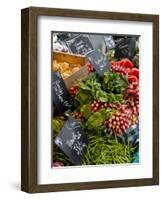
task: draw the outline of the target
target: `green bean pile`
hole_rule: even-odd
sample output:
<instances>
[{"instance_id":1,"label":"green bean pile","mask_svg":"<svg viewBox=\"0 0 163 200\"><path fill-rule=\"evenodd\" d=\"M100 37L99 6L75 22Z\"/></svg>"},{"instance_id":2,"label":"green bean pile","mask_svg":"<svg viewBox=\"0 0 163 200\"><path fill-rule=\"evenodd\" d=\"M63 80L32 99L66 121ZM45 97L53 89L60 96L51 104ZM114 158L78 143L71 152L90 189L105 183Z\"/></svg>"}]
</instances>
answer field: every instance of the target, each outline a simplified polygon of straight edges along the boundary
<instances>
[{"instance_id":1,"label":"green bean pile","mask_svg":"<svg viewBox=\"0 0 163 200\"><path fill-rule=\"evenodd\" d=\"M116 137L114 137L111 139L106 138L101 136L91 136L90 139L86 154L84 158L83 164L86 165L108 164L114 164L131 163L133 158L132 154L134 153L136 147L131 147L130 144L127 144L119 142Z\"/></svg>"}]
</instances>

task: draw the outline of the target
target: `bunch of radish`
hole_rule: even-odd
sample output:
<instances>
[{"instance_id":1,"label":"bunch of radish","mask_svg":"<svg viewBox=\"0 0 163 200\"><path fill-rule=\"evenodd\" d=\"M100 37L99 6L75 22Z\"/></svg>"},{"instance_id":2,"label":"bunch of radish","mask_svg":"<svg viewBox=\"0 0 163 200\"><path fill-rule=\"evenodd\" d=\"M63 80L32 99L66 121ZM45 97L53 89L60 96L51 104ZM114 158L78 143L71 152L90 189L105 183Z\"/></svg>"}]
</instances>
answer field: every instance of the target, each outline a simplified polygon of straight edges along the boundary
<instances>
[{"instance_id":1,"label":"bunch of radish","mask_svg":"<svg viewBox=\"0 0 163 200\"><path fill-rule=\"evenodd\" d=\"M123 134L121 133L125 132L126 128L127 130L131 124L131 120L127 114L122 112L118 112L120 111L116 112L116 113L112 115L112 117L105 122L106 127L112 132L116 133L117 134Z\"/></svg>"},{"instance_id":2,"label":"bunch of radish","mask_svg":"<svg viewBox=\"0 0 163 200\"><path fill-rule=\"evenodd\" d=\"M124 67L119 64L119 62L112 61L111 63L112 65L112 71L115 72L119 73L123 75L127 75L127 71Z\"/></svg>"},{"instance_id":3,"label":"bunch of radish","mask_svg":"<svg viewBox=\"0 0 163 200\"><path fill-rule=\"evenodd\" d=\"M129 85L128 86L127 93L135 96L136 97L140 96L139 95L139 81L137 77L133 75L128 75L128 79Z\"/></svg>"},{"instance_id":4,"label":"bunch of radish","mask_svg":"<svg viewBox=\"0 0 163 200\"><path fill-rule=\"evenodd\" d=\"M82 123L85 119L85 118L82 112L78 111L76 112L74 112L72 116L77 119L81 121Z\"/></svg>"},{"instance_id":5,"label":"bunch of radish","mask_svg":"<svg viewBox=\"0 0 163 200\"><path fill-rule=\"evenodd\" d=\"M79 90L79 87L76 85L73 86L69 89L69 93L71 97L75 97Z\"/></svg>"},{"instance_id":6,"label":"bunch of radish","mask_svg":"<svg viewBox=\"0 0 163 200\"><path fill-rule=\"evenodd\" d=\"M128 59L123 59L119 61L111 61L112 69L113 72L115 72L119 73L123 75L128 75L130 73L134 66L132 62Z\"/></svg>"},{"instance_id":7,"label":"bunch of radish","mask_svg":"<svg viewBox=\"0 0 163 200\"><path fill-rule=\"evenodd\" d=\"M132 75L138 78L139 80L139 69L135 68L134 69L134 65L133 62L128 59L124 58L126 59L122 59L119 61L111 61L111 67L113 72L115 72L125 75Z\"/></svg>"},{"instance_id":8,"label":"bunch of radish","mask_svg":"<svg viewBox=\"0 0 163 200\"><path fill-rule=\"evenodd\" d=\"M91 63L92 62L87 61L86 65L89 73L91 73L95 71L95 70L93 66Z\"/></svg>"},{"instance_id":9,"label":"bunch of radish","mask_svg":"<svg viewBox=\"0 0 163 200\"><path fill-rule=\"evenodd\" d=\"M117 72L119 73L127 76L129 84L126 93L130 96L134 97L134 101L136 101L136 109L135 108L135 107L133 108L135 113L137 109L137 114L139 111L138 112L139 108L139 69L135 68L133 62L128 59L123 59L119 61L113 61L111 62L112 66L112 71Z\"/></svg>"},{"instance_id":10,"label":"bunch of radish","mask_svg":"<svg viewBox=\"0 0 163 200\"><path fill-rule=\"evenodd\" d=\"M135 124L138 123L138 115L134 112L136 111L134 105L132 105L122 104L114 114L108 119L105 122L106 127L112 132L117 134L121 134L125 132L130 126Z\"/></svg>"},{"instance_id":11,"label":"bunch of radish","mask_svg":"<svg viewBox=\"0 0 163 200\"><path fill-rule=\"evenodd\" d=\"M128 106L131 110L132 109L133 114L139 114L139 97L138 96L134 97L136 96L131 96L131 95L127 98Z\"/></svg>"},{"instance_id":12,"label":"bunch of radish","mask_svg":"<svg viewBox=\"0 0 163 200\"><path fill-rule=\"evenodd\" d=\"M101 101L97 100L94 100L91 104L91 110L92 112L96 112L104 108L106 109L107 108L113 108L117 109L118 107L118 105L117 104L105 103Z\"/></svg>"}]
</instances>

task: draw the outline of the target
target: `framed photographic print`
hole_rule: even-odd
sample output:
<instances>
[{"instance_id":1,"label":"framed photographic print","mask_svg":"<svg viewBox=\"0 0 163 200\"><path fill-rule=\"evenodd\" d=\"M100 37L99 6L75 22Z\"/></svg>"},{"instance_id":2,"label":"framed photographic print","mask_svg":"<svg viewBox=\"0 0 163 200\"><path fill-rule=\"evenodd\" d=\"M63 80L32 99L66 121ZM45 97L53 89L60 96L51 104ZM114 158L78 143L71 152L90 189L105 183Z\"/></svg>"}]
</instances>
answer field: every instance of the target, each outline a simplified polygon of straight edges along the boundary
<instances>
[{"instance_id":1,"label":"framed photographic print","mask_svg":"<svg viewBox=\"0 0 163 200\"><path fill-rule=\"evenodd\" d=\"M22 109L21 138L21 189L28 193L44 192L121 187L159 185L159 19L159 15L109 12L31 7L22 9L21 14L22 73L21 78Z\"/></svg>"}]
</instances>

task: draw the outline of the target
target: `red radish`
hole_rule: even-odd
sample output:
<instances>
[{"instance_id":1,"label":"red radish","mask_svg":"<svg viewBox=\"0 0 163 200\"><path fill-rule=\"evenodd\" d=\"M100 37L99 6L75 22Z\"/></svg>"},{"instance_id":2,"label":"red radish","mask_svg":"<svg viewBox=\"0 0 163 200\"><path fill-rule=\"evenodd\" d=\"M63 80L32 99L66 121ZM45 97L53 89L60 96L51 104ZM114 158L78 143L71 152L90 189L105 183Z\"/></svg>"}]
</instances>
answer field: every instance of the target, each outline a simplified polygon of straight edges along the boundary
<instances>
[{"instance_id":1,"label":"red radish","mask_svg":"<svg viewBox=\"0 0 163 200\"><path fill-rule=\"evenodd\" d=\"M86 65L89 72L94 72L95 70L92 64L88 61L87 61Z\"/></svg>"},{"instance_id":2,"label":"red radish","mask_svg":"<svg viewBox=\"0 0 163 200\"><path fill-rule=\"evenodd\" d=\"M115 72L119 73L123 75L127 75L127 70L124 68L119 66L119 64L115 64L117 65L112 65L112 71Z\"/></svg>"},{"instance_id":3,"label":"red radish","mask_svg":"<svg viewBox=\"0 0 163 200\"><path fill-rule=\"evenodd\" d=\"M104 103L104 108L107 108L108 104L106 103Z\"/></svg>"},{"instance_id":4,"label":"red radish","mask_svg":"<svg viewBox=\"0 0 163 200\"><path fill-rule=\"evenodd\" d=\"M85 118L83 114L84 113L82 113L78 111L79 112L74 112L73 115L74 118L79 119L82 123L85 119Z\"/></svg>"},{"instance_id":5,"label":"red radish","mask_svg":"<svg viewBox=\"0 0 163 200\"><path fill-rule=\"evenodd\" d=\"M134 67L131 71L132 75L136 76L139 80L139 69L135 68Z\"/></svg>"},{"instance_id":6,"label":"red radish","mask_svg":"<svg viewBox=\"0 0 163 200\"><path fill-rule=\"evenodd\" d=\"M103 103L99 101L95 100L97 101L93 101L92 105L91 103L91 108L92 112L96 112L103 108Z\"/></svg>"},{"instance_id":7,"label":"red radish","mask_svg":"<svg viewBox=\"0 0 163 200\"><path fill-rule=\"evenodd\" d=\"M137 77L133 75L129 75L128 78L129 83L138 83L138 78Z\"/></svg>"},{"instance_id":8,"label":"red radish","mask_svg":"<svg viewBox=\"0 0 163 200\"><path fill-rule=\"evenodd\" d=\"M116 121L119 121L119 117L116 117Z\"/></svg>"},{"instance_id":9,"label":"red radish","mask_svg":"<svg viewBox=\"0 0 163 200\"><path fill-rule=\"evenodd\" d=\"M134 66L134 64L132 63L133 62L128 59L122 59L120 62L119 60L120 66L124 66L123 67L132 69Z\"/></svg>"},{"instance_id":10,"label":"red radish","mask_svg":"<svg viewBox=\"0 0 163 200\"><path fill-rule=\"evenodd\" d=\"M128 59L123 59L119 61L111 61L112 66L112 70L113 72L117 72L123 75L125 75L132 74L130 75L134 74L132 73L132 69L134 69L134 64ZM136 73L134 70L133 72Z\"/></svg>"},{"instance_id":11,"label":"red radish","mask_svg":"<svg viewBox=\"0 0 163 200\"><path fill-rule=\"evenodd\" d=\"M123 134L129 127L130 126L136 124L138 121L138 115L136 103L133 102L134 100L133 96L132 98L131 105L130 102L127 106L127 104L123 104L119 106L117 112L112 115L105 123L106 127L107 127L113 132L117 134Z\"/></svg>"},{"instance_id":12,"label":"red radish","mask_svg":"<svg viewBox=\"0 0 163 200\"><path fill-rule=\"evenodd\" d=\"M71 97L75 97L79 90L79 87L76 85L73 86L69 89L69 93Z\"/></svg>"},{"instance_id":13,"label":"red radish","mask_svg":"<svg viewBox=\"0 0 163 200\"><path fill-rule=\"evenodd\" d=\"M126 70L128 75L131 74L131 70L133 69L127 68Z\"/></svg>"}]
</instances>

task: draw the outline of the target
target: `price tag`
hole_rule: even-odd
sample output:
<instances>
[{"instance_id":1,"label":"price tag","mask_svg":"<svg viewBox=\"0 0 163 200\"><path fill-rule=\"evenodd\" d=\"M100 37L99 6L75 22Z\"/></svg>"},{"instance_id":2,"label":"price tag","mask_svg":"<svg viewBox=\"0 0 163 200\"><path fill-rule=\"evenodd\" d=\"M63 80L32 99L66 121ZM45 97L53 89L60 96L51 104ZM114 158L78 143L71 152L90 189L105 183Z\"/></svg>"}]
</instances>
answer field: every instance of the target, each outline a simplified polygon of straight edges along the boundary
<instances>
[{"instance_id":1,"label":"price tag","mask_svg":"<svg viewBox=\"0 0 163 200\"><path fill-rule=\"evenodd\" d=\"M125 38L120 38L116 40L115 56L115 57L120 58L127 58L132 59L134 57L135 53L135 47L136 41L135 37L123 37Z\"/></svg>"},{"instance_id":2,"label":"price tag","mask_svg":"<svg viewBox=\"0 0 163 200\"><path fill-rule=\"evenodd\" d=\"M100 76L103 76L105 71L107 71L111 66L106 56L100 51L96 49L90 52L86 55L89 60L92 64L96 71Z\"/></svg>"},{"instance_id":3,"label":"price tag","mask_svg":"<svg viewBox=\"0 0 163 200\"><path fill-rule=\"evenodd\" d=\"M57 110L61 113L62 113L70 109L71 108L71 104L69 94L63 79L62 78L59 72L54 72L53 75L52 89L53 91L53 102L55 105Z\"/></svg>"},{"instance_id":4,"label":"price tag","mask_svg":"<svg viewBox=\"0 0 163 200\"><path fill-rule=\"evenodd\" d=\"M115 42L113 36L109 35L105 36L104 35L104 40L107 48L108 50L111 49L115 48Z\"/></svg>"},{"instance_id":5,"label":"price tag","mask_svg":"<svg viewBox=\"0 0 163 200\"><path fill-rule=\"evenodd\" d=\"M88 138L86 134L84 132L80 125L71 115L65 123L62 129L59 134L55 139L55 144L69 157L73 164L77 165L81 165L85 153L88 145Z\"/></svg>"},{"instance_id":6,"label":"price tag","mask_svg":"<svg viewBox=\"0 0 163 200\"><path fill-rule=\"evenodd\" d=\"M66 41L67 46L68 46L72 53L84 55L90 51L94 49L92 44L90 40L88 35L79 35Z\"/></svg>"}]
</instances>

